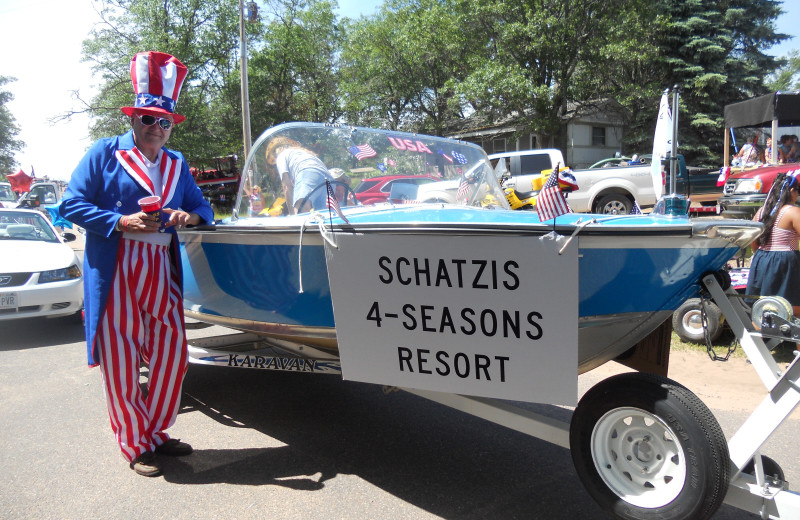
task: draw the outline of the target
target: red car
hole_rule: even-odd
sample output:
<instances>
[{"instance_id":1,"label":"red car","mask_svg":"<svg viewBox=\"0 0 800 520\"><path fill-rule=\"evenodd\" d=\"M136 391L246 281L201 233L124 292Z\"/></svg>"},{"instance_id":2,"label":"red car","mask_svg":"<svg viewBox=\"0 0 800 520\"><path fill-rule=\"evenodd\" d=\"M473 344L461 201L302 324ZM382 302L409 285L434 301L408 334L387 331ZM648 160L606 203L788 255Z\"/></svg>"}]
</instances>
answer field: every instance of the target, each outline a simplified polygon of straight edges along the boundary
<instances>
[{"instance_id":1,"label":"red car","mask_svg":"<svg viewBox=\"0 0 800 520\"><path fill-rule=\"evenodd\" d=\"M360 204L376 204L390 201L390 195L394 186L395 194L395 198L391 202L400 202L404 199L416 199L416 187L423 184L440 180L440 178L432 175L388 175L363 179L354 189L355 195Z\"/></svg>"}]
</instances>

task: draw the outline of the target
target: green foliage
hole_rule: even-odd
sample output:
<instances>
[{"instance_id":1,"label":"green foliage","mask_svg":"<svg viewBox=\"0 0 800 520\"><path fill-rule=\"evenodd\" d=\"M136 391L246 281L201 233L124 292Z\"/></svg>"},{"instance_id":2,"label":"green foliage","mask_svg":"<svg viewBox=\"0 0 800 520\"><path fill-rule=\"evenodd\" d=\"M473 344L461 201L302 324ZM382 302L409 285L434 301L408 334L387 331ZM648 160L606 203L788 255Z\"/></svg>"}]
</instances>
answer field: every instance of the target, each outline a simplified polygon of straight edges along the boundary
<instances>
[{"instance_id":1,"label":"green foliage","mask_svg":"<svg viewBox=\"0 0 800 520\"><path fill-rule=\"evenodd\" d=\"M792 50L785 58L781 60L781 64L774 74L769 77L768 86L771 91L786 90L800 90L800 51L796 50Z\"/></svg>"},{"instance_id":2,"label":"green foliage","mask_svg":"<svg viewBox=\"0 0 800 520\"><path fill-rule=\"evenodd\" d=\"M723 110L725 105L768 92L764 79L777 66L777 60L763 51L787 37L774 32L773 22L780 13L780 2L773 0L661 0L656 8L667 17L663 29L657 32L658 55L654 60L653 74L650 81L665 88L676 85L680 88L681 100L679 119L679 135L681 150L689 162L712 165L721 163L723 148ZM635 114L631 125L634 130L625 141L634 148L642 150L652 146L652 134L658 97L658 93L645 101L646 110Z\"/></svg>"},{"instance_id":3,"label":"green foliage","mask_svg":"<svg viewBox=\"0 0 800 520\"><path fill-rule=\"evenodd\" d=\"M15 173L14 171L18 165L13 155L24 147L24 143L16 138L20 130L15 118L6 105L13 100L13 95L2 87L7 84L16 80L16 78L0 76L0 179L6 181L6 173Z\"/></svg>"},{"instance_id":4,"label":"green foliage","mask_svg":"<svg viewBox=\"0 0 800 520\"><path fill-rule=\"evenodd\" d=\"M129 129L129 122L118 108L133 105L134 95L130 79L130 60L137 52L156 50L173 54L187 66L188 73L176 107L177 112L188 116L187 121L175 127L169 146L182 151L190 163L201 162L217 155L225 155L241 148L241 139L230 138L241 133L241 118L233 117L229 106L218 112L214 110L226 93L225 77L230 74L233 67L231 58L238 44L238 2L234 0L211 2L203 0L100 0L104 22L98 25L84 42L83 51L85 60L92 62L94 71L100 82L100 92L91 103L92 126L89 133L93 139L123 133Z\"/></svg>"},{"instance_id":5,"label":"green foliage","mask_svg":"<svg viewBox=\"0 0 800 520\"><path fill-rule=\"evenodd\" d=\"M627 125L624 151L642 153L651 148L659 97L664 89L676 84L681 88L680 148L690 162L717 164L722 153L723 105L766 92L765 78L782 66L770 80L769 88L798 88L798 53L781 62L763 52L786 37L775 33L773 22L780 12L780 2L770 0L387 0L375 16L338 20L334 0L266 0L259 24L247 24L251 126L255 137L265 129L283 121L345 122L361 125L442 134L451 124L471 115L490 124L512 118L520 133L535 132L541 145L566 146L565 124L581 110L617 105ZM190 70L176 110L189 118L175 130L170 144L195 164L242 149L241 97L237 0L96 0L102 8L103 20L84 43L84 58L92 63L101 91L91 103L93 138L123 133L129 124L118 108L133 103L128 64L134 53L154 49L175 54Z\"/></svg>"}]
</instances>

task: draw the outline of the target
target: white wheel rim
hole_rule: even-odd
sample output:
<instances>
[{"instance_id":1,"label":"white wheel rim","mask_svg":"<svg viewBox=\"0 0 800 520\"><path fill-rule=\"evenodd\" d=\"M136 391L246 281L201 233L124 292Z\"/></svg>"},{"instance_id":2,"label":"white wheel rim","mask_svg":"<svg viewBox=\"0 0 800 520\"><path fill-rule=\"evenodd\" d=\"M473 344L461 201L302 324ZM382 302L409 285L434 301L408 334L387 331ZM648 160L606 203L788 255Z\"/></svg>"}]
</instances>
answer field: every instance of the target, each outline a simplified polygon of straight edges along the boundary
<instances>
[{"instance_id":1,"label":"white wheel rim","mask_svg":"<svg viewBox=\"0 0 800 520\"><path fill-rule=\"evenodd\" d=\"M670 427L658 417L638 408L627 407L610 410L594 426L591 438L591 454L597 471L610 490L629 504L643 508L657 508L668 504L680 495L685 483L687 470L686 458L676 435Z\"/></svg>"},{"instance_id":2,"label":"white wheel rim","mask_svg":"<svg viewBox=\"0 0 800 520\"><path fill-rule=\"evenodd\" d=\"M696 335L703 334L703 329L701 311L699 310L690 310L684 314L682 321L683 326L686 331L691 334Z\"/></svg>"},{"instance_id":3,"label":"white wheel rim","mask_svg":"<svg viewBox=\"0 0 800 520\"><path fill-rule=\"evenodd\" d=\"M614 201L607 203L604 209L604 214L613 214L611 215L623 214L626 207L622 202L618 201Z\"/></svg>"}]
</instances>

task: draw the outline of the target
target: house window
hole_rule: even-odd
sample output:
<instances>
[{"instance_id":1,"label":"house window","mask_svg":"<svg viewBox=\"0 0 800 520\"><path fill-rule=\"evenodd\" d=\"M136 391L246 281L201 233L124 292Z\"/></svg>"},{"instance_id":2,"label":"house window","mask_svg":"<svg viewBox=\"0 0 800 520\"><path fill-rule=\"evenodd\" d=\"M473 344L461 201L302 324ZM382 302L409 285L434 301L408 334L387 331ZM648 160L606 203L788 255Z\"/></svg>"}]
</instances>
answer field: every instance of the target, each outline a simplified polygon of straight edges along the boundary
<instances>
[{"instance_id":1,"label":"house window","mask_svg":"<svg viewBox=\"0 0 800 520\"><path fill-rule=\"evenodd\" d=\"M592 146L606 146L606 127L592 127Z\"/></svg>"},{"instance_id":2,"label":"house window","mask_svg":"<svg viewBox=\"0 0 800 520\"><path fill-rule=\"evenodd\" d=\"M507 151L506 146L506 138L499 138L492 141L492 153L501 153Z\"/></svg>"}]
</instances>

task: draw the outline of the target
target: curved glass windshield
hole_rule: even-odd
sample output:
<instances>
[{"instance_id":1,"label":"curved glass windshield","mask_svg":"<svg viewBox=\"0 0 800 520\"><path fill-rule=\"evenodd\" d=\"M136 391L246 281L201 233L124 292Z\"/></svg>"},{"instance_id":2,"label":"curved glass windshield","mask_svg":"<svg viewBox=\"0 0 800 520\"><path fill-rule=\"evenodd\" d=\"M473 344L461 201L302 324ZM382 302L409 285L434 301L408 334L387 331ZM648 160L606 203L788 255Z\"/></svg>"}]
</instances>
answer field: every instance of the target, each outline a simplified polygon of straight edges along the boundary
<instances>
[{"instance_id":1,"label":"curved glass windshield","mask_svg":"<svg viewBox=\"0 0 800 520\"><path fill-rule=\"evenodd\" d=\"M430 202L476 206L488 208L507 208L507 202L483 150L475 145L432 136L345 126L308 123L288 123L268 130L254 144L245 166L234 217L276 217L327 209L329 190L342 208L357 206L414 204Z\"/></svg>"},{"instance_id":2,"label":"curved glass windshield","mask_svg":"<svg viewBox=\"0 0 800 520\"><path fill-rule=\"evenodd\" d=\"M31 211L0 210L0 240L23 240L34 241L55 242L59 241L49 224L42 215L37 212Z\"/></svg>"}]
</instances>

